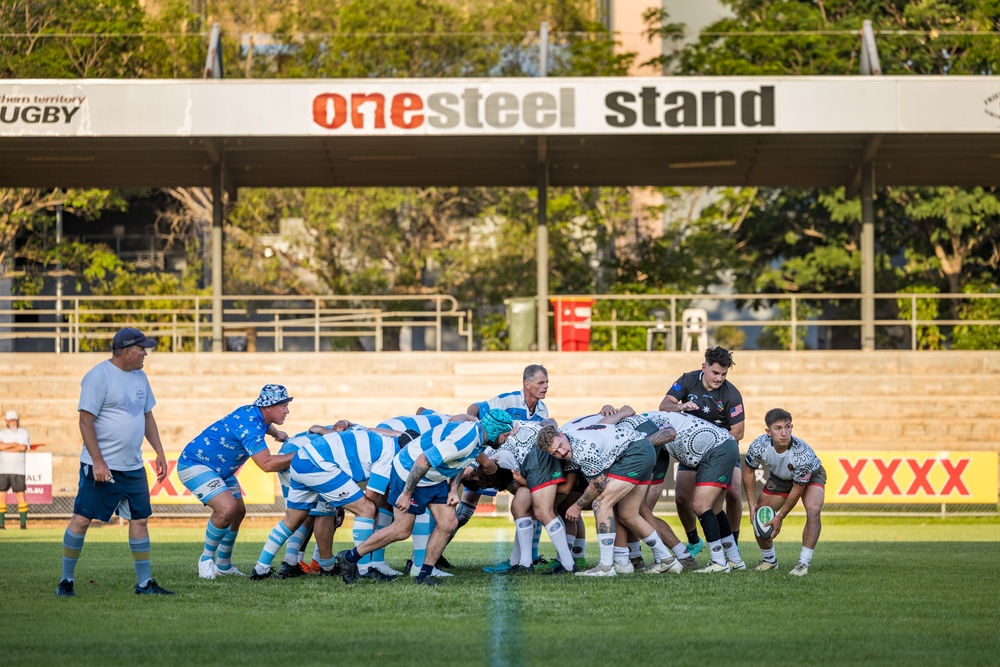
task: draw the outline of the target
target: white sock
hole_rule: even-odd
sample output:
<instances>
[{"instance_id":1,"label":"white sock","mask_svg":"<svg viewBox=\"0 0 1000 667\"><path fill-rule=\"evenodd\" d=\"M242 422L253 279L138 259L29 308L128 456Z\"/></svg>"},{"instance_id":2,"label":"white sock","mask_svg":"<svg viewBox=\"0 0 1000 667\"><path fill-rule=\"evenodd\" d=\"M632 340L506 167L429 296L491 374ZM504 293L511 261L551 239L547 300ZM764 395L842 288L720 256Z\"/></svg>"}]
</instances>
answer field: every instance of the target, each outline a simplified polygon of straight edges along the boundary
<instances>
[{"instance_id":1,"label":"white sock","mask_svg":"<svg viewBox=\"0 0 1000 667\"><path fill-rule=\"evenodd\" d=\"M741 555L734 539L730 536L721 541L723 549L724 549L725 557L730 561L738 564L742 562Z\"/></svg>"},{"instance_id":2,"label":"white sock","mask_svg":"<svg viewBox=\"0 0 1000 667\"><path fill-rule=\"evenodd\" d=\"M622 547L614 546L613 551L613 562L615 563L624 565L629 563L629 551L628 547Z\"/></svg>"},{"instance_id":3,"label":"white sock","mask_svg":"<svg viewBox=\"0 0 1000 667\"><path fill-rule=\"evenodd\" d=\"M691 557L684 542L680 542L671 549L676 557L681 560Z\"/></svg>"},{"instance_id":4,"label":"white sock","mask_svg":"<svg viewBox=\"0 0 1000 667\"><path fill-rule=\"evenodd\" d=\"M573 560L571 551L567 542L565 528L561 518L557 516L550 523L545 526L545 530L556 549L559 561L565 569L572 571L573 567Z\"/></svg>"},{"instance_id":5,"label":"white sock","mask_svg":"<svg viewBox=\"0 0 1000 667\"><path fill-rule=\"evenodd\" d=\"M775 550L773 546L769 549L761 549L762 559L768 562L773 563L777 562Z\"/></svg>"},{"instance_id":6,"label":"white sock","mask_svg":"<svg viewBox=\"0 0 1000 667\"><path fill-rule=\"evenodd\" d=\"M814 553L814 549L810 549L803 546L801 550L800 555L799 561L805 565L808 566Z\"/></svg>"},{"instance_id":7,"label":"white sock","mask_svg":"<svg viewBox=\"0 0 1000 667\"><path fill-rule=\"evenodd\" d=\"M726 556L723 550L723 546L721 540L710 542L708 542L709 551L713 563L721 565L726 565Z\"/></svg>"},{"instance_id":8,"label":"white sock","mask_svg":"<svg viewBox=\"0 0 1000 667\"><path fill-rule=\"evenodd\" d=\"M518 562L511 561L511 565L521 565L526 567L532 565L532 543L534 536L534 520L529 517L519 519L515 522L516 528L516 538L518 542L519 550L519 558Z\"/></svg>"},{"instance_id":9,"label":"white sock","mask_svg":"<svg viewBox=\"0 0 1000 667\"><path fill-rule=\"evenodd\" d=\"M650 547L657 562L669 561L673 561L673 556L670 551L662 541L655 530L649 535L641 540Z\"/></svg>"},{"instance_id":10,"label":"white sock","mask_svg":"<svg viewBox=\"0 0 1000 667\"><path fill-rule=\"evenodd\" d=\"M614 544L617 533L599 533L598 537L600 557L600 566L609 567L614 564Z\"/></svg>"},{"instance_id":11,"label":"white sock","mask_svg":"<svg viewBox=\"0 0 1000 667\"><path fill-rule=\"evenodd\" d=\"M584 557L586 550L586 538L584 537L577 536L574 544L572 548L572 552L575 558Z\"/></svg>"},{"instance_id":12,"label":"white sock","mask_svg":"<svg viewBox=\"0 0 1000 667\"><path fill-rule=\"evenodd\" d=\"M640 541L627 542L628 550L629 559L633 558L642 556L641 546L642 542Z\"/></svg>"}]
</instances>

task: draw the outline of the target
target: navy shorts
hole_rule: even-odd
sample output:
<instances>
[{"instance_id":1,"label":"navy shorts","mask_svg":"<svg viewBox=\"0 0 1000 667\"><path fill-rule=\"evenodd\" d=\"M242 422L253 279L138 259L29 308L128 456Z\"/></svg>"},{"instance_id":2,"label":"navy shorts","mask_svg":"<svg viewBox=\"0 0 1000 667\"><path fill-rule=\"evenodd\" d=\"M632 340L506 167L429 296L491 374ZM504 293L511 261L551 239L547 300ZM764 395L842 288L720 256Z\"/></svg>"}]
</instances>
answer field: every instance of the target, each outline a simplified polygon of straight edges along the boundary
<instances>
[{"instance_id":1,"label":"navy shorts","mask_svg":"<svg viewBox=\"0 0 1000 667\"><path fill-rule=\"evenodd\" d=\"M148 518L152 513L150 503L149 489L145 469L129 471L111 471L114 482L96 483L93 476L93 466L81 462L78 492L74 505L73 513L83 517L108 522L116 511L122 518L135 520Z\"/></svg>"},{"instance_id":2,"label":"navy shorts","mask_svg":"<svg viewBox=\"0 0 1000 667\"><path fill-rule=\"evenodd\" d=\"M418 487L414 490L407 512L414 515L422 515L429 504L446 504L450 487L446 481L430 486ZM393 506L405 487L405 481L398 475L393 467L390 476L387 500Z\"/></svg>"}]
</instances>

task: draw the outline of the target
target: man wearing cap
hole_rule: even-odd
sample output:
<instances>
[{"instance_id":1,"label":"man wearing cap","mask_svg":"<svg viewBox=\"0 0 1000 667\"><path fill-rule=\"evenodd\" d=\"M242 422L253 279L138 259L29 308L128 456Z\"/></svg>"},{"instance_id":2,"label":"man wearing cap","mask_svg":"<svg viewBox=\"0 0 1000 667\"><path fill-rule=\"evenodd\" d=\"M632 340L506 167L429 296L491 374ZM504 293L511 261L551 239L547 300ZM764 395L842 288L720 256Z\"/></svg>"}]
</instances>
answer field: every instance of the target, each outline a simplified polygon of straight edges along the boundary
<instances>
[{"instance_id":1,"label":"man wearing cap","mask_svg":"<svg viewBox=\"0 0 1000 667\"><path fill-rule=\"evenodd\" d=\"M247 459L251 459L263 472L276 472L288 468L295 453L272 455L265 441L265 435L270 435L280 442L287 439L287 435L275 427L282 424L289 413L288 405L292 399L283 385L266 384L253 404L239 408L208 427L185 447L178 460L177 471L180 481L205 505L213 509L207 524L203 552L198 561L199 576L204 579L215 579L217 575L243 575L231 562L231 555L246 509L236 475Z\"/></svg>"},{"instance_id":2,"label":"man wearing cap","mask_svg":"<svg viewBox=\"0 0 1000 667\"><path fill-rule=\"evenodd\" d=\"M26 499L26 482L25 478L26 452L30 446L30 438L27 430L19 426L19 420L16 411L10 410L5 415L7 427L0 431L0 530L5 529L6 497L8 489L16 494L21 530L26 529L28 505Z\"/></svg>"},{"instance_id":3,"label":"man wearing cap","mask_svg":"<svg viewBox=\"0 0 1000 667\"><path fill-rule=\"evenodd\" d=\"M147 439L156 453L155 474L161 482L167 475L166 460L152 409L155 402L147 377L142 369L148 349L157 344L137 329L129 327L116 332L112 342L112 357L91 369L82 380L79 407L79 425L83 441L78 491L72 516L64 535L62 576L57 588L57 597L74 597L74 574L87 531L93 519L108 522L115 512L129 520L129 541L137 579L135 594L172 595L151 578L149 551L150 547L147 520L151 513L148 484L141 452L142 439Z\"/></svg>"},{"instance_id":4,"label":"man wearing cap","mask_svg":"<svg viewBox=\"0 0 1000 667\"><path fill-rule=\"evenodd\" d=\"M428 542L424 562L416 579L416 584L435 585L439 582L431 574L450 535L457 529L458 521L453 508L458 504L458 489L465 466L474 460L485 461L484 447L498 447L502 437L511 431L513 423L509 413L494 408L477 420L468 415L457 415L448 422L436 427L405 445L394 458L390 475L387 499L395 507L393 524L376 532L356 548L336 554L344 583L353 583L359 574L357 564L364 555L410 536L416 516L429 509L437 524Z\"/></svg>"}]
</instances>

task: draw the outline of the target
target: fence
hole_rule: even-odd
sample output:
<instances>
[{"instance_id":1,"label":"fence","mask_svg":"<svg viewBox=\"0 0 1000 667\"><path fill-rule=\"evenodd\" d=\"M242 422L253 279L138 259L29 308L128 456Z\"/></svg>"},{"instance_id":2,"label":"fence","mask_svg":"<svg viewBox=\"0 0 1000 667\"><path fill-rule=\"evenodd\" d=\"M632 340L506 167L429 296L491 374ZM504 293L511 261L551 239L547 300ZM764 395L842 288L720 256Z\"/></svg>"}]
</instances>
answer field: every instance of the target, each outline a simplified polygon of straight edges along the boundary
<instances>
[{"instance_id":1,"label":"fence","mask_svg":"<svg viewBox=\"0 0 1000 667\"><path fill-rule=\"evenodd\" d=\"M360 340L365 350L384 351L387 332L428 331L433 339L428 349L473 349L473 315L449 295L357 296L296 296L282 299L271 296L227 296L223 313L223 335L232 340L229 349L318 351L341 349ZM552 301L590 299L596 302L590 325L594 333L605 331L609 350L650 348L656 333L663 334L666 350L675 350L684 327L679 315L693 304L710 310L708 328L718 333L723 326L744 332L765 327L775 339L771 349L804 349L807 332L825 329L851 336L866 324L860 317L860 294L708 294L560 295ZM150 336L161 338L160 351L203 351L211 348L211 296L13 297L0 310L0 340L52 341L44 350L76 352L106 348L115 331L126 323L142 326ZM1000 326L1000 293L938 294L896 293L874 295L881 317L871 322L879 334L878 347L885 349L933 349L942 347L957 330L975 330L981 332L966 349L984 349L983 338L1000 344L1000 335L987 329ZM622 346L621 337L628 334L643 342ZM959 314L960 318L937 316L943 309ZM446 336L452 340L447 348L443 347Z\"/></svg>"},{"instance_id":2,"label":"fence","mask_svg":"<svg viewBox=\"0 0 1000 667\"><path fill-rule=\"evenodd\" d=\"M852 293L826 294L712 294L562 295L552 301L592 300L596 302L590 325L593 331L605 330L609 334L611 350L618 350L622 331L638 333L650 349L653 338L649 333L663 333L666 350L675 351L684 326L680 316L684 309L694 306L715 310L726 304L733 307L721 317L709 313L708 328L733 327L740 330L765 327L772 332L782 348L791 350L804 349L805 334L810 330L824 327L849 333L856 329L859 338L864 321L858 317L841 316L852 311L860 313L862 296ZM895 314L896 318L882 317L871 322L880 334L881 348L901 347L914 350L940 347L950 330L959 327L1000 327L1000 293L937 294L917 293L874 294L878 310L885 314ZM938 317L941 302L947 302L950 309L963 315L961 319ZM815 314L834 313L840 316L819 317Z\"/></svg>"},{"instance_id":3,"label":"fence","mask_svg":"<svg viewBox=\"0 0 1000 667\"><path fill-rule=\"evenodd\" d=\"M223 331L230 350L319 351L338 348L337 340L368 343L365 349L382 352L387 332L431 331L434 349L440 352L447 333L467 350L472 350L471 312L460 310L457 301L451 295L360 296L296 296L281 300L271 296L227 296L223 313ZM208 296L142 296L12 297L12 307L0 309L0 340L52 341L48 350L75 352L107 349L115 332L127 323L142 327L146 334L160 340L160 351L204 351L210 348L212 332L212 298Z\"/></svg>"}]
</instances>

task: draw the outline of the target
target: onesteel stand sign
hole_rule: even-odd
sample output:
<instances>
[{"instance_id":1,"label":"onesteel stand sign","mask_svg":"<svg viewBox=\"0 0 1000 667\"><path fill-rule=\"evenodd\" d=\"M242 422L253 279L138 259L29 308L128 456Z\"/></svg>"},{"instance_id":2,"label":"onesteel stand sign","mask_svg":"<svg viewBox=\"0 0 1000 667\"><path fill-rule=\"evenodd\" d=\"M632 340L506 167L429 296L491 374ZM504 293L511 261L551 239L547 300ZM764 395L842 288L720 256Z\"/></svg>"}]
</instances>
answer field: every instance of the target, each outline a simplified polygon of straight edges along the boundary
<instances>
[{"instance_id":1,"label":"onesteel stand sign","mask_svg":"<svg viewBox=\"0 0 1000 667\"><path fill-rule=\"evenodd\" d=\"M939 133L1000 131L1000 86L993 77L913 77L713 77L512 79L218 80L202 81L36 80L0 81L0 136L142 137L147 136L428 136L620 134Z\"/></svg>"}]
</instances>

